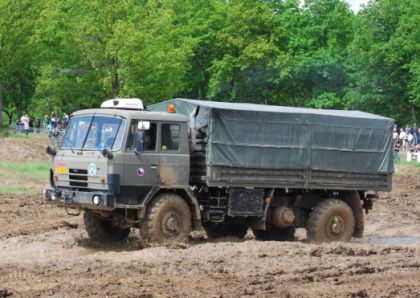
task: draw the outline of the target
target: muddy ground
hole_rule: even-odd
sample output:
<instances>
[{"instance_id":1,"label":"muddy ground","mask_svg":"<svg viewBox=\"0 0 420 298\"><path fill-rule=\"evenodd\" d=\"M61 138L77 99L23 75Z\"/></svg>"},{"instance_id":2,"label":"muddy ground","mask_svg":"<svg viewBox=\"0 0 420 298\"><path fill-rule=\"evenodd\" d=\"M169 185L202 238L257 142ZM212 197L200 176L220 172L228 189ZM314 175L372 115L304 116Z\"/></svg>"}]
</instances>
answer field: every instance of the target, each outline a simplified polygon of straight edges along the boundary
<instances>
[{"instance_id":1,"label":"muddy ground","mask_svg":"<svg viewBox=\"0 0 420 298\"><path fill-rule=\"evenodd\" d=\"M420 177L418 168L399 165L394 180L394 190L390 193L382 193L374 206L374 210L366 216L365 238L345 244L330 244L318 245L306 243L304 231L298 231L299 242L261 242L254 240L250 231L245 240L225 238L209 242L203 234L197 233L189 243L175 247L141 247L140 240L134 230L125 243L109 243L101 245L88 240L81 218L67 215L64 210L43 203L40 195L10 194L0 194L0 296L22 297L97 297L159 297L163 296L180 297L188 296L217 297L420 297ZM45 140L0 139L0 160L32 161L49 158L43 154ZM41 192L43 184L35 185L30 186Z\"/></svg>"}]
</instances>

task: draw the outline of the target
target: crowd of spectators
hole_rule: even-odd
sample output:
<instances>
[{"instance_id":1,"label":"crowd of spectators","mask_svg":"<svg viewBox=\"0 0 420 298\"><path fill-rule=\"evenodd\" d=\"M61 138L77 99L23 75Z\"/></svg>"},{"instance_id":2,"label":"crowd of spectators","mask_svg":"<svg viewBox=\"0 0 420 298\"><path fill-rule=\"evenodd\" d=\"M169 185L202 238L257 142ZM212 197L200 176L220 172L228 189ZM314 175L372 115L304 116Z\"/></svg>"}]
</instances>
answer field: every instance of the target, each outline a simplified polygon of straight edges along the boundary
<instances>
[{"instance_id":1,"label":"crowd of spectators","mask_svg":"<svg viewBox=\"0 0 420 298\"><path fill-rule=\"evenodd\" d=\"M414 153L420 152L420 129L415 123L412 125L407 125L398 129L397 125L394 126L393 137L393 141L394 155L395 159L399 159L400 151Z\"/></svg>"},{"instance_id":2,"label":"crowd of spectators","mask_svg":"<svg viewBox=\"0 0 420 298\"><path fill-rule=\"evenodd\" d=\"M43 130L48 132L50 136L57 135L60 133L58 132L65 130L66 127L69 120L69 117L67 113L63 113L62 119L54 112L49 115L45 115L43 119L42 123L40 117L33 118L25 114L16 120L16 130L27 134L34 131L39 132ZM41 129L41 123L43 128Z\"/></svg>"}]
</instances>

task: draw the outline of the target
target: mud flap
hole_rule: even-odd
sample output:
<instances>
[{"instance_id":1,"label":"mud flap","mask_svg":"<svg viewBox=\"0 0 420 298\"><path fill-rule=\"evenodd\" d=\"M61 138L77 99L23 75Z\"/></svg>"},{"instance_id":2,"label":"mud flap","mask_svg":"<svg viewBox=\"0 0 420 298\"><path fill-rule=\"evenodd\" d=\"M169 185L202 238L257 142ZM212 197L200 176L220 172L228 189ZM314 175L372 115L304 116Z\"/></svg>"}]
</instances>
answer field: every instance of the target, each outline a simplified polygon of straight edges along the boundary
<instances>
[{"instance_id":1,"label":"mud flap","mask_svg":"<svg viewBox=\"0 0 420 298\"><path fill-rule=\"evenodd\" d=\"M355 229L353 235L353 237L360 238L362 238L364 233L364 214L360 199L360 197L357 191L344 191L346 192L341 192L341 194L340 199L348 204L351 208L353 212L355 220Z\"/></svg>"}]
</instances>

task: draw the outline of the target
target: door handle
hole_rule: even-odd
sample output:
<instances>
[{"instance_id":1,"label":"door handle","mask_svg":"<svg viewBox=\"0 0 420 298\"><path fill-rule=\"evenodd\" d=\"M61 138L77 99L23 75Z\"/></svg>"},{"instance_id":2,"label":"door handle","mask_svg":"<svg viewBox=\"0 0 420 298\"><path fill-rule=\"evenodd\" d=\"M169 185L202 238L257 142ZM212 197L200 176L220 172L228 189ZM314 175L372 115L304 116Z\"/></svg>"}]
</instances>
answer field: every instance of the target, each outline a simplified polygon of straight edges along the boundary
<instances>
[{"instance_id":1,"label":"door handle","mask_svg":"<svg viewBox=\"0 0 420 298\"><path fill-rule=\"evenodd\" d=\"M151 169L157 169L157 165L153 164L152 166L151 164Z\"/></svg>"}]
</instances>

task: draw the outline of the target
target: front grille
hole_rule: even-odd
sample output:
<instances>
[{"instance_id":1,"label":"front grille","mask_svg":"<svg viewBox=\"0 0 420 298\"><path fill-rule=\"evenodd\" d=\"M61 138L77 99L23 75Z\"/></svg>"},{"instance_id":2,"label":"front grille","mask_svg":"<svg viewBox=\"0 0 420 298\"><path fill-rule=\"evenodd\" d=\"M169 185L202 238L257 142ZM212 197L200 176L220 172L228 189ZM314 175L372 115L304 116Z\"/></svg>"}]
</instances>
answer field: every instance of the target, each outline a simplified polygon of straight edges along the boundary
<instances>
[{"instance_id":1,"label":"front grille","mask_svg":"<svg viewBox=\"0 0 420 298\"><path fill-rule=\"evenodd\" d=\"M74 174L83 174L87 175L88 171L84 169L69 169L69 173Z\"/></svg>"},{"instance_id":2,"label":"front grille","mask_svg":"<svg viewBox=\"0 0 420 298\"><path fill-rule=\"evenodd\" d=\"M72 187L88 187L88 181L87 170L83 169L69 169L69 185Z\"/></svg>"}]
</instances>

